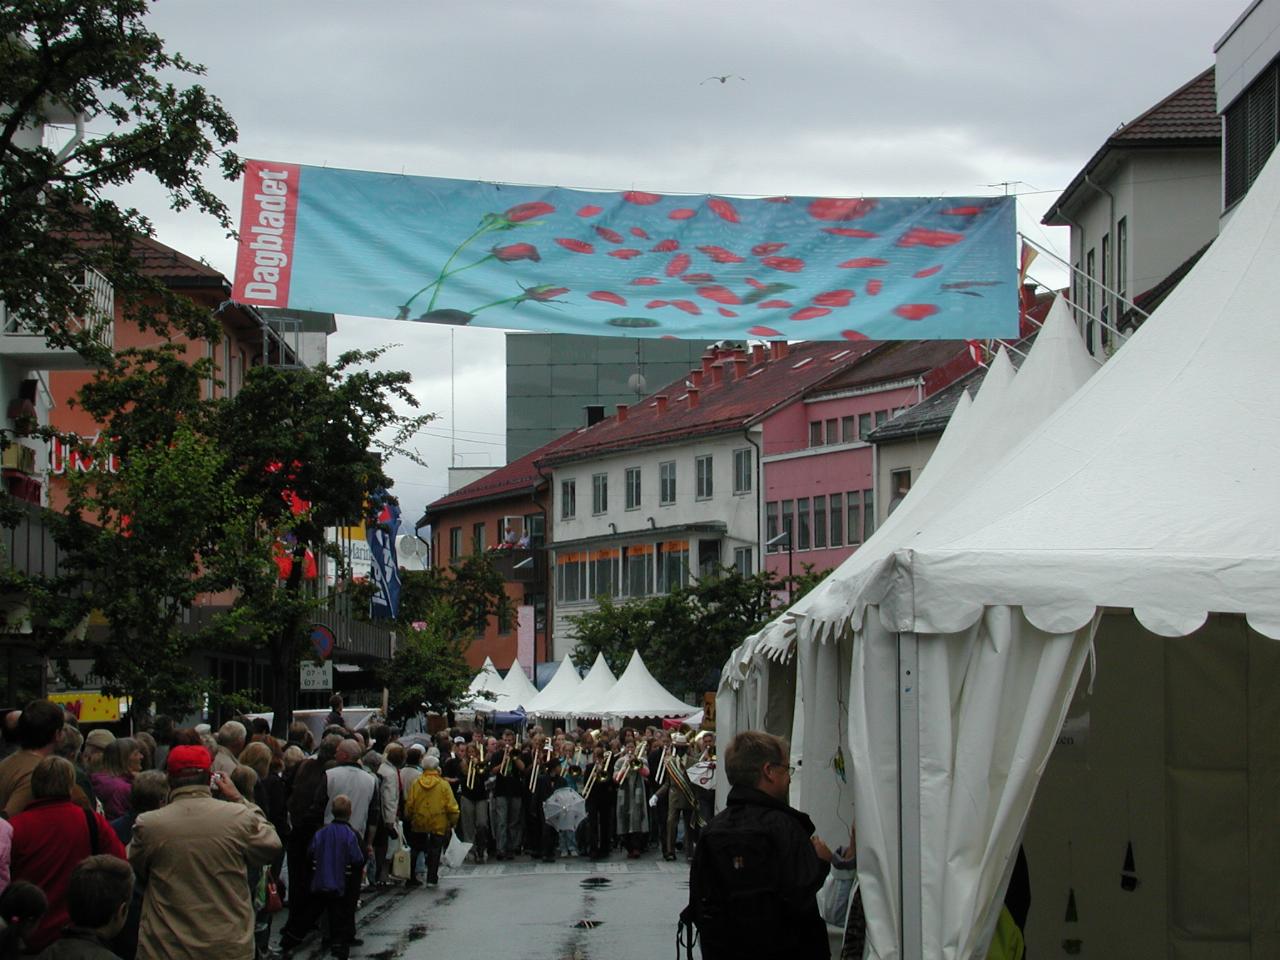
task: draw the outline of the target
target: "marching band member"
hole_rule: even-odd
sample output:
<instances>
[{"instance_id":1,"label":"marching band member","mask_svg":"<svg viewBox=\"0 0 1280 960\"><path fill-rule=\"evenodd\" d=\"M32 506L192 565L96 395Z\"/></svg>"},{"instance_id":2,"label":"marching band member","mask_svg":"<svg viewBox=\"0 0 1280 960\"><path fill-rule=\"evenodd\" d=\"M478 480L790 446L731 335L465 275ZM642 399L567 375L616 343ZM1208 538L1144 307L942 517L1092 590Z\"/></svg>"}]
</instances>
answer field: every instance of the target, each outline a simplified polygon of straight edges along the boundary
<instances>
[{"instance_id":1,"label":"marching band member","mask_svg":"<svg viewBox=\"0 0 1280 960\"><path fill-rule=\"evenodd\" d=\"M490 829L489 809L490 805L486 786L487 768L483 755L483 746L473 743L467 745L462 760L459 796L461 835L462 840L474 844L471 855L476 863L481 864L485 862Z\"/></svg>"},{"instance_id":2,"label":"marching band member","mask_svg":"<svg viewBox=\"0 0 1280 960\"><path fill-rule=\"evenodd\" d=\"M697 798L687 776L687 771L698 759L690 754L686 735L677 732L672 738L672 752L668 757L662 784L651 803L664 796L667 801L667 813L663 835L663 854L666 861L676 861L675 847L678 824L682 818L684 822L684 851L686 860L692 862L697 833L697 821L701 819L696 809Z\"/></svg>"},{"instance_id":3,"label":"marching band member","mask_svg":"<svg viewBox=\"0 0 1280 960\"><path fill-rule=\"evenodd\" d=\"M616 788L613 780L611 754L602 746L595 746L592 767L584 793L587 805L589 842L591 855L595 861L608 859L612 845Z\"/></svg>"},{"instance_id":4,"label":"marching band member","mask_svg":"<svg viewBox=\"0 0 1280 960\"><path fill-rule=\"evenodd\" d=\"M628 859L637 859L642 852L648 828L648 811L645 783L648 773L646 747L643 741L637 739L633 730L624 729L621 755L615 760L613 780L617 784L616 827L619 838L627 848Z\"/></svg>"},{"instance_id":5,"label":"marching band member","mask_svg":"<svg viewBox=\"0 0 1280 960\"><path fill-rule=\"evenodd\" d=\"M528 749L517 745L514 732L509 729L503 732L501 744L489 761L488 771L496 778L492 821L496 842L496 857L499 861L512 859L520 851L523 838L523 799L528 771L533 758Z\"/></svg>"}]
</instances>

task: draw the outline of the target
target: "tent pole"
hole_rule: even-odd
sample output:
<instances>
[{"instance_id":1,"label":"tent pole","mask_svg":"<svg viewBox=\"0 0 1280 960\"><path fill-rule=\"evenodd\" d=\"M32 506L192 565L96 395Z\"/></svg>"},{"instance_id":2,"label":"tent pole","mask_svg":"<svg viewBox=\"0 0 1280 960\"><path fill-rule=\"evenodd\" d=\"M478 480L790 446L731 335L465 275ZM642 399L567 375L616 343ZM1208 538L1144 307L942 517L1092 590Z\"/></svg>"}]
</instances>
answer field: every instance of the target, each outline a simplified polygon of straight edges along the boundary
<instances>
[{"instance_id":1,"label":"tent pole","mask_svg":"<svg viewBox=\"0 0 1280 960\"><path fill-rule=\"evenodd\" d=\"M920 710L918 680L918 635L913 632L898 633L899 769L899 814L900 848L901 960L923 960L923 929L921 877L921 808L920 771Z\"/></svg>"}]
</instances>

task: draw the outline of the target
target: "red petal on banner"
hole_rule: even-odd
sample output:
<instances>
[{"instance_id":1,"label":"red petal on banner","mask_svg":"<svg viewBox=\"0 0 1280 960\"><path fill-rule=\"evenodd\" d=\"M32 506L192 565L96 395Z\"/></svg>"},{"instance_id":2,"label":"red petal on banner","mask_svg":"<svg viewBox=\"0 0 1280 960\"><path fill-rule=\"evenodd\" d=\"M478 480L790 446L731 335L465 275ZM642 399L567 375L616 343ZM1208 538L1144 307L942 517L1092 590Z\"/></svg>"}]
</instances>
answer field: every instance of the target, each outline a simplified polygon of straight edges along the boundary
<instances>
[{"instance_id":1,"label":"red petal on banner","mask_svg":"<svg viewBox=\"0 0 1280 960\"><path fill-rule=\"evenodd\" d=\"M630 230L631 235L637 238L647 240L650 238L646 231L640 227L632 226Z\"/></svg>"},{"instance_id":2,"label":"red petal on banner","mask_svg":"<svg viewBox=\"0 0 1280 960\"><path fill-rule=\"evenodd\" d=\"M658 285L662 282L659 278L644 276L633 279L630 283L631 285L648 286Z\"/></svg>"},{"instance_id":3,"label":"red petal on banner","mask_svg":"<svg viewBox=\"0 0 1280 960\"><path fill-rule=\"evenodd\" d=\"M711 198L707 200L707 206L723 220L734 223L740 223L740 218L736 210L732 204L725 200L718 198Z\"/></svg>"},{"instance_id":4,"label":"red petal on banner","mask_svg":"<svg viewBox=\"0 0 1280 960\"><path fill-rule=\"evenodd\" d=\"M751 253L756 256L760 257L776 253L786 247L788 243L780 242L759 243L752 248Z\"/></svg>"},{"instance_id":5,"label":"red petal on banner","mask_svg":"<svg viewBox=\"0 0 1280 960\"><path fill-rule=\"evenodd\" d=\"M789 309L793 307L792 303L788 301L779 299L772 299L761 302L757 306L758 309Z\"/></svg>"},{"instance_id":6,"label":"red petal on banner","mask_svg":"<svg viewBox=\"0 0 1280 960\"><path fill-rule=\"evenodd\" d=\"M626 306L627 302L621 295L607 291L593 291L588 294L589 299L611 303L621 306Z\"/></svg>"},{"instance_id":7,"label":"red petal on banner","mask_svg":"<svg viewBox=\"0 0 1280 960\"><path fill-rule=\"evenodd\" d=\"M914 303L912 304L904 304L894 308L894 313L907 320L914 321L922 320L939 312L939 308L935 305L926 303Z\"/></svg>"},{"instance_id":8,"label":"red petal on banner","mask_svg":"<svg viewBox=\"0 0 1280 960\"><path fill-rule=\"evenodd\" d=\"M964 239L964 234L919 227L913 227L897 241L897 245L902 247L919 246L938 248L949 246L959 242Z\"/></svg>"},{"instance_id":9,"label":"red petal on banner","mask_svg":"<svg viewBox=\"0 0 1280 960\"><path fill-rule=\"evenodd\" d=\"M801 309L790 316L793 321L805 321L828 315L832 311L824 307L809 306Z\"/></svg>"},{"instance_id":10,"label":"red petal on banner","mask_svg":"<svg viewBox=\"0 0 1280 960\"><path fill-rule=\"evenodd\" d=\"M670 305L687 313L693 315L701 315L701 308L695 303L691 301L681 299L671 301Z\"/></svg>"},{"instance_id":11,"label":"red petal on banner","mask_svg":"<svg viewBox=\"0 0 1280 960\"><path fill-rule=\"evenodd\" d=\"M870 279L866 285L866 293L871 296L879 295L883 287L883 281L879 279Z\"/></svg>"},{"instance_id":12,"label":"red petal on banner","mask_svg":"<svg viewBox=\"0 0 1280 960\"><path fill-rule=\"evenodd\" d=\"M766 266L776 270L795 273L803 270L805 266L805 262L799 258L769 256L761 259L761 263Z\"/></svg>"},{"instance_id":13,"label":"red petal on banner","mask_svg":"<svg viewBox=\"0 0 1280 960\"><path fill-rule=\"evenodd\" d=\"M846 329L841 332L841 335L844 339L852 341L865 341L869 339L867 336L859 331L850 329Z\"/></svg>"},{"instance_id":14,"label":"red petal on banner","mask_svg":"<svg viewBox=\"0 0 1280 960\"><path fill-rule=\"evenodd\" d=\"M759 290L763 289L768 285L754 278L748 277L744 281L751 286Z\"/></svg>"},{"instance_id":15,"label":"red petal on banner","mask_svg":"<svg viewBox=\"0 0 1280 960\"><path fill-rule=\"evenodd\" d=\"M719 314L727 318L734 318L739 317L737 313L724 307L721 307L717 309Z\"/></svg>"},{"instance_id":16,"label":"red petal on banner","mask_svg":"<svg viewBox=\"0 0 1280 960\"><path fill-rule=\"evenodd\" d=\"M645 304L646 309L654 309L670 305L670 302L666 300L653 300Z\"/></svg>"},{"instance_id":17,"label":"red petal on banner","mask_svg":"<svg viewBox=\"0 0 1280 960\"><path fill-rule=\"evenodd\" d=\"M715 263L743 263L744 259L731 251L719 246L699 246L697 249L712 259Z\"/></svg>"},{"instance_id":18,"label":"red petal on banner","mask_svg":"<svg viewBox=\"0 0 1280 960\"><path fill-rule=\"evenodd\" d=\"M564 238L555 238L556 243L569 251L584 254L590 254L594 252L594 247L590 243L576 239Z\"/></svg>"},{"instance_id":19,"label":"red petal on banner","mask_svg":"<svg viewBox=\"0 0 1280 960\"><path fill-rule=\"evenodd\" d=\"M808 209L809 214L816 219L831 221L841 221L861 218L875 208L877 202L873 199L825 198L817 198L810 202Z\"/></svg>"},{"instance_id":20,"label":"red petal on banner","mask_svg":"<svg viewBox=\"0 0 1280 960\"><path fill-rule=\"evenodd\" d=\"M691 259L688 254L678 254L670 260L665 269L665 272L668 277L675 277L685 272L690 265Z\"/></svg>"},{"instance_id":21,"label":"red petal on banner","mask_svg":"<svg viewBox=\"0 0 1280 960\"><path fill-rule=\"evenodd\" d=\"M862 257L849 260L839 264L838 267L852 269L870 268L886 266L889 262L881 258L867 257Z\"/></svg>"},{"instance_id":22,"label":"red petal on banner","mask_svg":"<svg viewBox=\"0 0 1280 960\"><path fill-rule=\"evenodd\" d=\"M658 242L655 246L651 248L651 252L671 252L679 249L679 244L677 240L668 238Z\"/></svg>"},{"instance_id":23,"label":"red petal on banner","mask_svg":"<svg viewBox=\"0 0 1280 960\"><path fill-rule=\"evenodd\" d=\"M764 202L777 203L790 203L792 199L788 196L775 196L773 197L766 197Z\"/></svg>"},{"instance_id":24,"label":"red petal on banner","mask_svg":"<svg viewBox=\"0 0 1280 960\"><path fill-rule=\"evenodd\" d=\"M603 208L596 205L585 205L576 212L579 217L591 217L603 212Z\"/></svg>"},{"instance_id":25,"label":"red petal on banner","mask_svg":"<svg viewBox=\"0 0 1280 960\"><path fill-rule=\"evenodd\" d=\"M704 283L711 283L715 280L714 276L708 273L688 273L681 276L681 280L687 283L693 284Z\"/></svg>"},{"instance_id":26,"label":"red petal on banner","mask_svg":"<svg viewBox=\"0 0 1280 960\"><path fill-rule=\"evenodd\" d=\"M623 242L623 236L616 231L606 227L596 225L594 229L598 236L611 243L620 244Z\"/></svg>"},{"instance_id":27,"label":"red petal on banner","mask_svg":"<svg viewBox=\"0 0 1280 960\"><path fill-rule=\"evenodd\" d=\"M749 335L765 337L778 337L782 336L781 332L767 326L759 325L749 328L747 332Z\"/></svg>"},{"instance_id":28,"label":"red petal on banner","mask_svg":"<svg viewBox=\"0 0 1280 960\"><path fill-rule=\"evenodd\" d=\"M642 254L641 250L630 248L621 248L609 251L606 255L621 259L628 260Z\"/></svg>"},{"instance_id":29,"label":"red petal on banner","mask_svg":"<svg viewBox=\"0 0 1280 960\"><path fill-rule=\"evenodd\" d=\"M545 202L529 202L516 205L506 211L503 218L513 223L522 222L555 212L555 207Z\"/></svg>"},{"instance_id":30,"label":"red petal on banner","mask_svg":"<svg viewBox=\"0 0 1280 960\"><path fill-rule=\"evenodd\" d=\"M922 269L913 274L913 278L926 278L935 275L943 268L940 264L932 267Z\"/></svg>"},{"instance_id":31,"label":"red petal on banner","mask_svg":"<svg viewBox=\"0 0 1280 960\"><path fill-rule=\"evenodd\" d=\"M851 300L855 295L855 291L847 289L840 289L817 294L813 299L814 303L822 306L835 307L840 307L847 306Z\"/></svg>"},{"instance_id":32,"label":"red petal on banner","mask_svg":"<svg viewBox=\"0 0 1280 960\"><path fill-rule=\"evenodd\" d=\"M741 305L741 299L732 290L720 285L697 287L696 293L705 298L725 305Z\"/></svg>"},{"instance_id":33,"label":"red petal on banner","mask_svg":"<svg viewBox=\"0 0 1280 960\"><path fill-rule=\"evenodd\" d=\"M672 220L687 220L696 216L697 210L688 208L679 208L669 212L668 218Z\"/></svg>"},{"instance_id":34,"label":"red petal on banner","mask_svg":"<svg viewBox=\"0 0 1280 960\"><path fill-rule=\"evenodd\" d=\"M634 204L645 206L652 205L660 201L662 197L656 194L639 191L627 191L622 194L624 201Z\"/></svg>"},{"instance_id":35,"label":"red petal on banner","mask_svg":"<svg viewBox=\"0 0 1280 960\"><path fill-rule=\"evenodd\" d=\"M948 208L942 211L942 215L961 216L973 216L983 213L984 207L969 205L971 206L963 206Z\"/></svg>"},{"instance_id":36,"label":"red petal on banner","mask_svg":"<svg viewBox=\"0 0 1280 960\"><path fill-rule=\"evenodd\" d=\"M880 235L875 232L854 228L830 227L828 228L823 228L823 232L836 236L870 239L876 238Z\"/></svg>"}]
</instances>

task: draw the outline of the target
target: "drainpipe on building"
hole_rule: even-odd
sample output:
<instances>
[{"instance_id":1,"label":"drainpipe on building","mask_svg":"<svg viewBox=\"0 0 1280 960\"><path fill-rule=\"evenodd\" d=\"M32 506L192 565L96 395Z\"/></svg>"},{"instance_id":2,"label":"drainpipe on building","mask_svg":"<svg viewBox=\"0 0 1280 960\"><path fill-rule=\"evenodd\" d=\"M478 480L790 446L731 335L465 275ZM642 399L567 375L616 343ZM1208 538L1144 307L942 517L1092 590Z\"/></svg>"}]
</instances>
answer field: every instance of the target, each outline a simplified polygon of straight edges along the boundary
<instances>
[{"instance_id":1,"label":"drainpipe on building","mask_svg":"<svg viewBox=\"0 0 1280 960\"><path fill-rule=\"evenodd\" d=\"M762 514L764 502L762 447L752 439L749 428L744 428L744 436L748 443L755 449L756 455L755 459L757 472L756 485L756 495L757 503L756 507L757 537L756 541L757 561L757 572L762 571L764 564L764 546L762 538Z\"/></svg>"},{"instance_id":2,"label":"drainpipe on building","mask_svg":"<svg viewBox=\"0 0 1280 960\"><path fill-rule=\"evenodd\" d=\"M551 564L547 563L544 569L544 579L542 586L544 593L544 626L543 633L545 660L551 660L550 637L552 619L552 589ZM536 501L537 483L530 493L535 506L542 515L544 523L544 556L548 556L547 538L550 527L550 516L547 508ZM544 473L540 461L535 461L534 466L539 475L546 482L550 497L553 490L551 477ZM536 616L535 606L534 670L534 676L536 681L537 647Z\"/></svg>"}]
</instances>

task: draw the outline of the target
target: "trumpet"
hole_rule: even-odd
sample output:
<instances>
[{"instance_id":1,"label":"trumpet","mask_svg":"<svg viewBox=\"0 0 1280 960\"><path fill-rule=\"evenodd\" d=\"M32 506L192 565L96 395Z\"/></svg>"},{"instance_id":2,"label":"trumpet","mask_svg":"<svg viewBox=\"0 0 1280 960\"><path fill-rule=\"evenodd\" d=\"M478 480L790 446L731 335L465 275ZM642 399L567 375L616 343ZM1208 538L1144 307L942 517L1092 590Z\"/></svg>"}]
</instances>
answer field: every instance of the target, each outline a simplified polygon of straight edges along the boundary
<instances>
[{"instance_id":1,"label":"trumpet","mask_svg":"<svg viewBox=\"0 0 1280 960\"><path fill-rule=\"evenodd\" d=\"M624 783L636 765L642 762L646 748L644 741L637 741L633 750L625 753L623 763L614 775L615 782L620 785Z\"/></svg>"}]
</instances>

